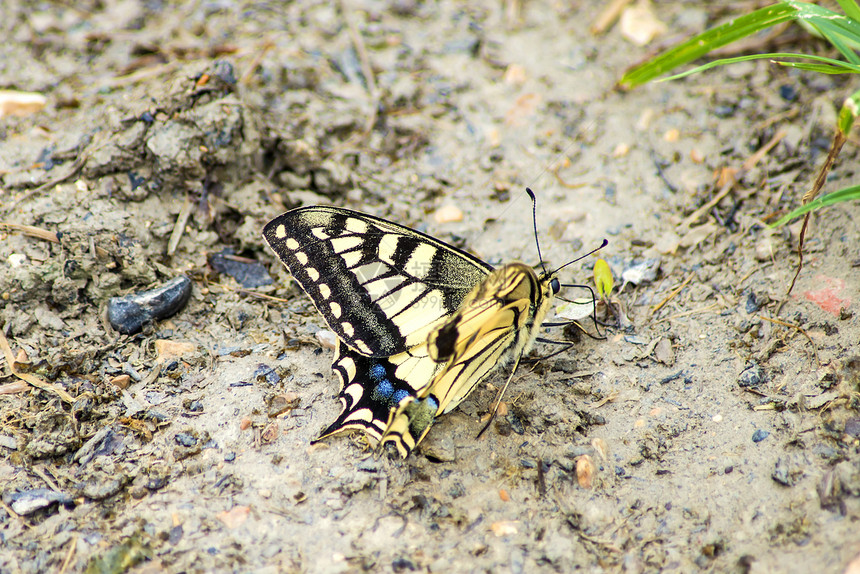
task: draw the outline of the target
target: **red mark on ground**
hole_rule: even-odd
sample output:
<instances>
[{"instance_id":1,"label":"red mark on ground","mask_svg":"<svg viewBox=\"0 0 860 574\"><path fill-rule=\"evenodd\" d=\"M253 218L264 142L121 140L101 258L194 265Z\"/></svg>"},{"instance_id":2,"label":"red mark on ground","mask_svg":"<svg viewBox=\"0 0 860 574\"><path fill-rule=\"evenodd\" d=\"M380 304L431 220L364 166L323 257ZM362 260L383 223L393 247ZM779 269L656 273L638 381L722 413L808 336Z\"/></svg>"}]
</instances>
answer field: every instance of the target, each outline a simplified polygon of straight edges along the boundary
<instances>
[{"instance_id":1,"label":"red mark on ground","mask_svg":"<svg viewBox=\"0 0 860 574\"><path fill-rule=\"evenodd\" d=\"M803 293L806 299L816 304L824 310L838 317L842 308L847 309L851 302L851 298L840 298L839 295L845 287L845 280L820 275L815 277L815 281L826 286L816 290L810 290Z\"/></svg>"}]
</instances>

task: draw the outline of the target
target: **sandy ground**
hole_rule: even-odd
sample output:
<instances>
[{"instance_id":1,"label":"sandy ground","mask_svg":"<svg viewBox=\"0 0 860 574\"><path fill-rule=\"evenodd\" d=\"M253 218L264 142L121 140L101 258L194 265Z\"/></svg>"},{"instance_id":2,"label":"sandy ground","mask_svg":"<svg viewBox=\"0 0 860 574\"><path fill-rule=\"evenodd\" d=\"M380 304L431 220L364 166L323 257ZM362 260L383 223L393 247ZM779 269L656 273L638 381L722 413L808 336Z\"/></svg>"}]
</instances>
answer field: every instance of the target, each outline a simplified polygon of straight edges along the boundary
<instances>
[{"instance_id":1,"label":"sandy ground","mask_svg":"<svg viewBox=\"0 0 860 574\"><path fill-rule=\"evenodd\" d=\"M827 151L837 103L848 93L843 79L799 74L760 61L624 93L613 89L623 70L657 48L633 46L615 27L597 37L587 30L603 6L590 2L426 3L418 1L318 3L140 3L121 0L35 7L4 1L0 87L44 93L48 106L32 116L0 118L1 221L0 258L0 319L19 371L55 386L40 390L3 370L0 413L0 571L387 572L653 572L844 572L860 550L860 363L857 357L858 207L850 203L823 211L813 224L805 271L779 315L776 310L793 273L797 226L770 231L762 222L797 203ZM308 444L339 412L330 355L317 336L325 324L259 236L264 223L290 207L323 202L363 210L430 233L496 264L514 259L537 264L526 185L538 192L537 225L546 261L558 266L609 238L603 253L617 277L636 264L650 260L657 273L614 294L630 324L606 330L605 341L580 336L573 350L520 368L506 400L508 414L475 440L504 372L477 389L457 410L439 420L417 452L406 459L373 453L359 435ZM134 335L119 335L106 321L108 298L157 287L183 273L193 281L191 300L181 312ZM652 10L671 30L656 40L665 44L727 16L695 3L660 2ZM259 261L275 282L254 286L212 258L227 247L238 264ZM856 164L856 147L849 143L826 190L849 184ZM591 283L592 257L563 271L565 283ZM713 176L728 169L740 178L730 194L708 206L720 188ZM749 171L736 171L770 141L777 141ZM447 221L437 213L452 205L464 213L461 221ZM576 337L576 331L553 329L546 337ZM581 474L587 459L594 464L590 482ZM38 237L15 225L29 225L48 233ZM824 49L806 40L796 51ZM554 350L538 345L534 359Z\"/></svg>"}]
</instances>

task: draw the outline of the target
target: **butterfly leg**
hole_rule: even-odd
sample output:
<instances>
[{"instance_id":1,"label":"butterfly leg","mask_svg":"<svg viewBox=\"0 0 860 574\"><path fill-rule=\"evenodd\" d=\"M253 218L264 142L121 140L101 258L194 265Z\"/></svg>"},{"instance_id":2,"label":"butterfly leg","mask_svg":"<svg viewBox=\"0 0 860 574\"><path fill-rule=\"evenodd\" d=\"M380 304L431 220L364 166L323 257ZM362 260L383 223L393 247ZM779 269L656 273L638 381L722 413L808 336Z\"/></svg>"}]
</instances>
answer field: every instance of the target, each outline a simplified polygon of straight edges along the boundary
<instances>
[{"instance_id":1,"label":"butterfly leg","mask_svg":"<svg viewBox=\"0 0 860 574\"><path fill-rule=\"evenodd\" d=\"M495 417L503 397L515 373L520 362L521 356L517 358L517 359L506 382L498 394L489 419L482 429L480 431L476 437L476 439L480 438L487 429L488 429Z\"/></svg>"}]
</instances>

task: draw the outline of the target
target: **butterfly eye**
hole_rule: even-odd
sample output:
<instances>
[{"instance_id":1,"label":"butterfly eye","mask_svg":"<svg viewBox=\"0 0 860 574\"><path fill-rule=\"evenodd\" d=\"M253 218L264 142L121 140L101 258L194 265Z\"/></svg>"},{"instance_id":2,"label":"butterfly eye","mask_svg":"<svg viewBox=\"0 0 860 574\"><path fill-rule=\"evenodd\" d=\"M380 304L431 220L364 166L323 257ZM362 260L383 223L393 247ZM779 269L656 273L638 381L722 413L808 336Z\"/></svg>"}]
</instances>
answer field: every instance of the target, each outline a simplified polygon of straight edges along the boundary
<instances>
[{"instance_id":1,"label":"butterfly eye","mask_svg":"<svg viewBox=\"0 0 860 574\"><path fill-rule=\"evenodd\" d=\"M553 294L557 294L560 290L560 284L558 279L557 278L553 278L550 282L550 286Z\"/></svg>"}]
</instances>

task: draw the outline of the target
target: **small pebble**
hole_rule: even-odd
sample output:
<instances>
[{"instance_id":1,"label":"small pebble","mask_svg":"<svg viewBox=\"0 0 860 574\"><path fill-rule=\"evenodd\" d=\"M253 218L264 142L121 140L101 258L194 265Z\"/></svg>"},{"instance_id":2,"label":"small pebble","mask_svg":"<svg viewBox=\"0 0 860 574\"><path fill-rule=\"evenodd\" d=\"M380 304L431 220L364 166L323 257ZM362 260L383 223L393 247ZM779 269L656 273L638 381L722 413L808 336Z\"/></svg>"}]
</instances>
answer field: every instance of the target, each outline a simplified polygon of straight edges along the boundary
<instances>
[{"instance_id":1,"label":"small pebble","mask_svg":"<svg viewBox=\"0 0 860 574\"><path fill-rule=\"evenodd\" d=\"M449 223L462 221L464 216L463 212L458 207L449 204L440 208L440 209L435 212L434 218L437 223Z\"/></svg>"},{"instance_id":2,"label":"small pebble","mask_svg":"<svg viewBox=\"0 0 860 574\"><path fill-rule=\"evenodd\" d=\"M204 408L202 403L199 399L195 399L189 401L184 405L187 410L191 412L203 412Z\"/></svg>"},{"instance_id":3,"label":"small pebble","mask_svg":"<svg viewBox=\"0 0 860 574\"><path fill-rule=\"evenodd\" d=\"M581 455L576 461L576 473L579 486L586 489L591 489L593 486L593 482L596 469L591 457L588 455Z\"/></svg>"},{"instance_id":4,"label":"small pebble","mask_svg":"<svg viewBox=\"0 0 860 574\"><path fill-rule=\"evenodd\" d=\"M758 239L755 244L755 258L759 261L770 261L774 259L775 255L775 250L772 237L769 234Z\"/></svg>"},{"instance_id":5,"label":"small pebble","mask_svg":"<svg viewBox=\"0 0 860 574\"><path fill-rule=\"evenodd\" d=\"M187 447L194 447L197 443L197 439L193 436L189 434L185 433L177 433L174 437L176 443L182 446Z\"/></svg>"},{"instance_id":6,"label":"small pebble","mask_svg":"<svg viewBox=\"0 0 860 574\"><path fill-rule=\"evenodd\" d=\"M786 101L791 102L796 101L798 94L797 90L792 84L787 84L780 86L779 91L780 96Z\"/></svg>"},{"instance_id":7,"label":"small pebble","mask_svg":"<svg viewBox=\"0 0 860 574\"><path fill-rule=\"evenodd\" d=\"M337 338L336 334L328 330L322 329L316 333L316 337L319 341L323 348L327 349L334 350L337 344Z\"/></svg>"},{"instance_id":8,"label":"small pebble","mask_svg":"<svg viewBox=\"0 0 860 574\"><path fill-rule=\"evenodd\" d=\"M704 160L704 156L700 151L695 148L692 148L689 156L692 161L697 164L701 164Z\"/></svg>"},{"instance_id":9,"label":"small pebble","mask_svg":"<svg viewBox=\"0 0 860 574\"><path fill-rule=\"evenodd\" d=\"M117 376L113 377L109 382L116 387L120 389L125 389L129 386L131 379L130 375L124 374Z\"/></svg>"},{"instance_id":10,"label":"small pebble","mask_svg":"<svg viewBox=\"0 0 860 574\"><path fill-rule=\"evenodd\" d=\"M108 305L108 319L112 327L123 334L134 334L142 330L145 324L155 320L169 317L181 310L190 298L192 283L186 276L179 276L160 287L152 290L111 298Z\"/></svg>"},{"instance_id":11,"label":"small pebble","mask_svg":"<svg viewBox=\"0 0 860 574\"><path fill-rule=\"evenodd\" d=\"M14 253L8 256L7 260L11 268L17 268L23 266L27 260L27 256L23 254L18 253Z\"/></svg>"},{"instance_id":12,"label":"small pebble","mask_svg":"<svg viewBox=\"0 0 860 574\"><path fill-rule=\"evenodd\" d=\"M45 107L47 101L45 97L39 93L8 90L0 90L0 118L7 116L16 116L23 117L37 112L41 110Z\"/></svg>"},{"instance_id":13,"label":"small pebble","mask_svg":"<svg viewBox=\"0 0 860 574\"><path fill-rule=\"evenodd\" d=\"M622 143L617 144L612 153L612 157L618 158L626 156L630 152L630 148L628 144L622 142Z\"/></svg>"},{"instance_id":14,"label":"small pebble","mask_svg":"<svg viewBox=\"0 0 860 574\"><path fill-rule=\"evenodd\" d=\"M753 364L741 373L738 379L738 386L742 388L753 388L758 386L765 382L765 377L762 368L756 364Z\"/></svg>"},{"instance_id":15,"label":"small pebble","mask_svg":"<svg viewBox=\"0 0 860 574\"><path fill-rule=\"evenodd\" d=\"M169 532L168 540L171 545L175 545L182 539L183 533L183 529L182 525L173 526Z\"/></svg>"},{"instance_id":16,"label":"small pebble","mask_svg":"<svg viewBox=\"0 0 860 574\"><path fill-rule=\"evenodd\" d=\"M672 366L675 360L674 351L670 340L663 336L658 342L654 350L654 355L657 360L658 361L668 366Z\"/></svg>"},{"instance_id":17,"label":"small pebble","mask_svg":"<svg viewBox=\"0 0 860 574\"><path fill-rule=\"evenodd\" d=\"M219 273L230 276L245 288L251 289L272 284L274 281L266 269L260 262L236 256L231 248L226 248L220 252L210 254L208 258L209 265Z\"/></svg>"},{"instance_id":18,"label":"small pebble","mask_svg":"<svg viewBox=\"0 0 860 574\"><path fill-rule=\"evenodd\" d=\"M196 344L188 342L173 341L165 339L160 339L155 341L155 349L158 362L167 365L179 358L183 356L194 352L197 348Z\"/></svg>"},{"instance_id":19,"label":"small pebble","mask_svg":"<svg viewBox=\"0 0 860 574\"><path fill-rule=\"evenodd\" d=\"M515 86L519 86L526 82L528 76L524 67L518 64L509 64L503 75L503 81L508 84Z\"/></svg>"},{"instance_id":20,"label":"small pebble","mask_svg":"<svg viewBox=\"0 0 860 574\"><path fill-rule=\"evenodd\" d=\"M626 7L621 15L619 22L619 28L623 37L627 40L638 46L645 46L657 37L663 34L667 31L667 26L657 18L650 4L645 2Z\"/></svg>"},{"instance_id":21,"label":"small pebble","mask_svg":"<svg viewBox=\"0 0 860 574\"><path fill-rule=\"evenodd\" d=\"M7 492L3 494L2 500L12 508L18 515L26 515L57 502L64 504L68 504L72 502L72 498L66 494L45 488L41 488L17 492Z\"/></svg>"},{"instance_id":22,"label":"small pebble","mask_svg":"<svg viewBox=\"0 0 860 574\"><path fill-rule=\"evenodd\" d=\"M769 432L761 429L757 429L752 436L752 440L754 443L758 443L764 440L769 436Z\"/></svg>"},{"instance_id":23,"label":"small pebble","mask_svg":"<svg viewBox=\"0 0 860 574\"><path fill-rule=\"evenodd\" d=\"M500 521L494 523L490 525L490 530L498 537L510 535L517 534L518 531L516 526L518 521Z\"/></svg>"},{"instance_id":24,"label":"small pebble","mask_svg":"<svg viewBox=\"0 0 860 574\"><path fill-rule=\"evenodd\" d=\"M145 488L151 491L155 491L165 487L169 482L169 478L170 477L166 476L157 475L149 477L145 484Z\"/></svg>"}]
</instances>

